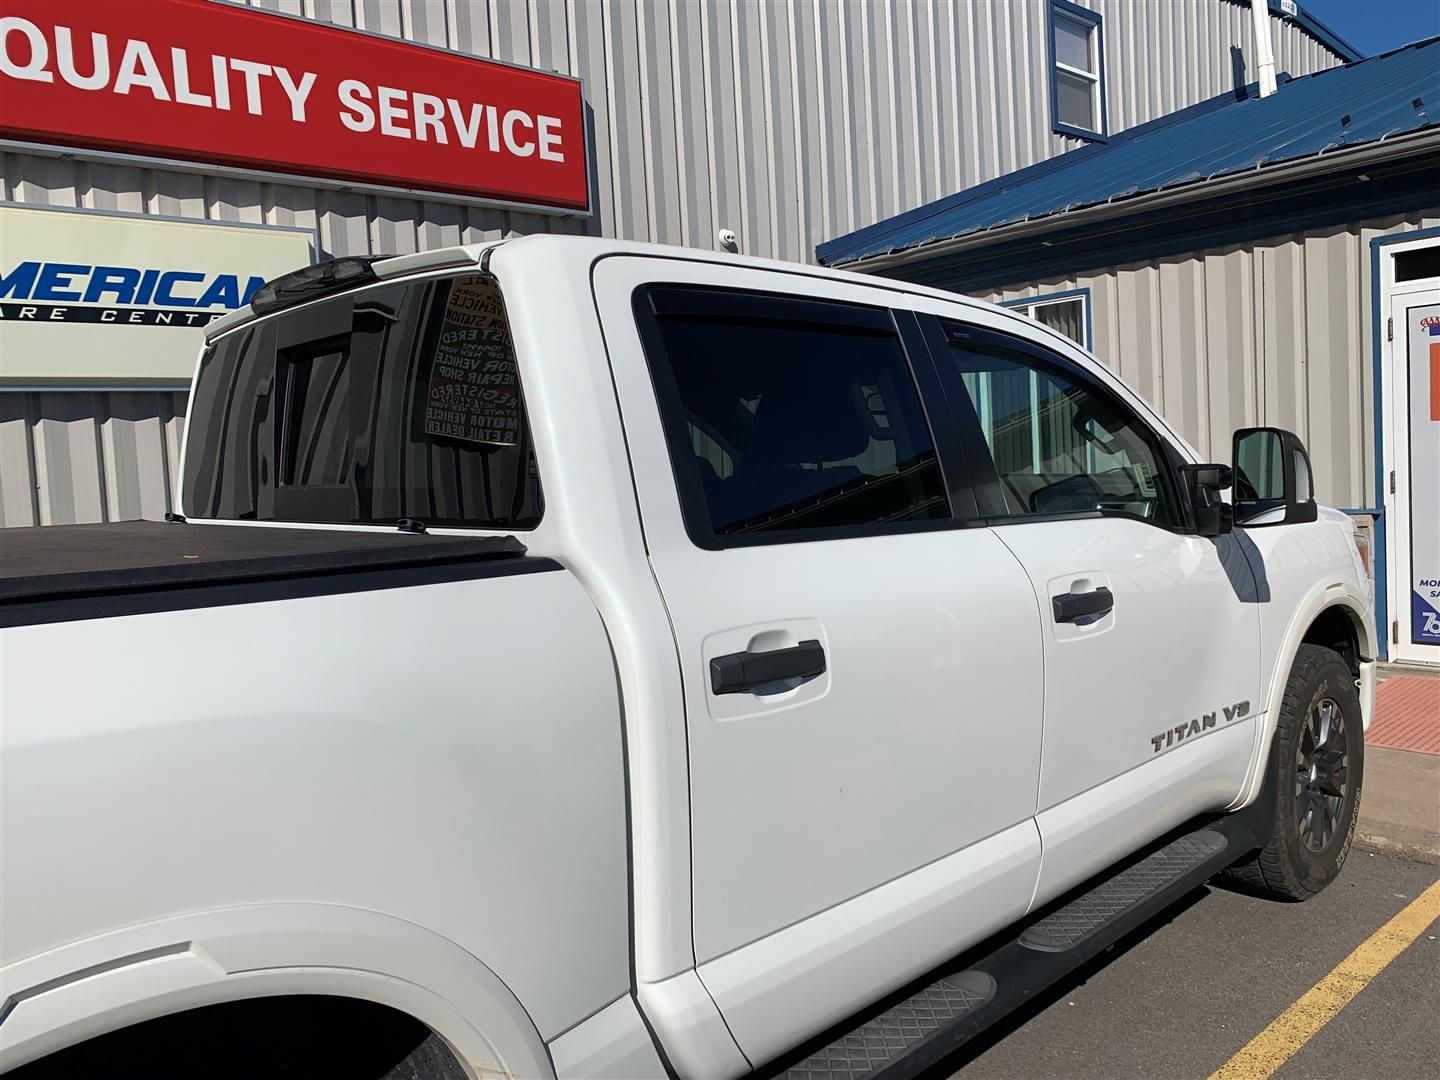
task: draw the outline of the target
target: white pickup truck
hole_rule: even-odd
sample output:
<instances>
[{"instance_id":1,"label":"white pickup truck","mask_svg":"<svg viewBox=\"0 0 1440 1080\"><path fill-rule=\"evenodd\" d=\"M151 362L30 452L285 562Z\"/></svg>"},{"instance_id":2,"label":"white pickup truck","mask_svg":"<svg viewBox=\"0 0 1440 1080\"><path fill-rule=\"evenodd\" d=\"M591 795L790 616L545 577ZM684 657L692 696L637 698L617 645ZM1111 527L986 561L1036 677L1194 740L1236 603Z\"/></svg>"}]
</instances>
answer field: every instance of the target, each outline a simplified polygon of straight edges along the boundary
<instances>
[{"instance_id":1,"label":"white pickup truck","mask_svg":"<svg viewBox=\"0 0 1440 1080\"><path fill-rule=\"evenodd\" d=\"M178 515L172 521L9 531L3 535L3 957L0 1061L19 1075L665 1078L913 1076L1218 872L1272 897L1305 900L1338 875L1354 829L1377 653L1366 576L1345 516L1315 504L1304 447L1287 431L1239 431L1232 467L1209 464L1099 361L1044 326L993 306L894 281L719 254L579 238L533 237L398 257L334 260L269 283L246 309L211 324L192 388Z\"/></svg>"}]
</instances>

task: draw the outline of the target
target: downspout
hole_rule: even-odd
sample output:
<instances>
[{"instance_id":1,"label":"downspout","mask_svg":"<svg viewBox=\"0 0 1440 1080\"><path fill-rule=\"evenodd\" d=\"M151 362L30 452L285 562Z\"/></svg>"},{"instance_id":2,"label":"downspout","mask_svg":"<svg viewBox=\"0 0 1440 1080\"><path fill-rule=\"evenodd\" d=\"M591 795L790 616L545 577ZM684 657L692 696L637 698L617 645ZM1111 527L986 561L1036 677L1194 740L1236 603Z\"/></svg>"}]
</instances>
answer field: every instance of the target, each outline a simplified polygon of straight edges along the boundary
<instances>
[{"instance_id":1,"label":"downspout","mask_svg":"<svg viewBox=\"0 0 1440 1080\"><path fill-rule=\"evenodd\" d=\"M1259 96L1263 98L1275 93L1277 87L1275 71L1275 63L1270 34L1269 0L1251 0L1250 4L1256 48L1258 75Z\"/></svg>"}]
</instances>

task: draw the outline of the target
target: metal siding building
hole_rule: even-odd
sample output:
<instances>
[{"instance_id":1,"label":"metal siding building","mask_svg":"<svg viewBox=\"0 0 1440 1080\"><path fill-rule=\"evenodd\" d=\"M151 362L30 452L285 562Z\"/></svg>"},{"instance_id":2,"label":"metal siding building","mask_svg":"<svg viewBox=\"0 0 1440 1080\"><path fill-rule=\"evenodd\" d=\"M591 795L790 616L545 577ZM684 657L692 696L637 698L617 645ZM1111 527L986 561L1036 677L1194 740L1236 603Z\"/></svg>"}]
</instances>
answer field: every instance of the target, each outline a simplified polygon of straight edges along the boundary
<instances>
[{"instance_id":1,"label":"metal siding building","mask_svg":"<svg viewBox=\"0 0 1440 1080\"><path fill-rule=\"evenodd\" d=\"M1273 425L1293 430L1305 440L1315 467L1317 498L1330 505L1352 509L1374 508L1384 501L1375 492L1374 362L1369 314L1358 298L1371 296L1371 241L1378 236L1440 226L1440 211L1409 214L1031 282L974 294L1001 303L1075 289L1089 289L1093 334L1090 349L1158 408L1204 456L1212 460L1228 460L1231 433L1242 426Z\"/></svg>"},{"instance_id":2,"label":"metal siding building","mask_svg":"<svg viewBox=\"0 0 1440 1080\"><path fill-rule=\"evenodd\" d=\"M869 270L1007 303L1068 293L1081 294L1091 328L1087 346L1160 409L1202 453L1223 460L1232 430L1264 423L1294 430L1307 442L1316 466L1317 496L1334 506L1376 509L1372 321L1366 306L1371 295L1371 241L1378 236L1440 225L1440 191L1434 185L1440 150L1431 102L1440 99L1440 38L1282 84L1272 96L1223 94L1131 129L1112 140L955 194L819 246L825 263ZM1388 214L1364 213L1385 204Z\"/></svg>"},{"instance_id":3,"label":"metal siding building","mask_svg":"<svg viewBox=\"0 0 1440 1080\"><path fill-rule=\"evenodd\" d=\"M593 217L579 218L342 190L344 185L235 179L197 165L157 168L30 153L0 153L0 200L214 220L296 225L317 229L323 256L407 252L531 232L583 232L711 248L719 228L734 229L744 253L807 261L822 241L1072 149L1079 141L1051 131L1048 0L653 0L263 0L255 6L582 78L591 118ZM92 392L0 392L0 525L22 525L157 517L172 506L184 405L182 394L100 388ZM1249 6L1242 0L1080 0L1101 15L1109 131L1119 131L1231 89L1253 54ZM1298 75L1340 64L1344 47L1305 22L1272 18L1277 67Z\"/></svg>"},{"instance_id":4,"label":"metal siding building","mask_svg":"<svg viewBox=\"0 0 1440 1080\"><path fill-rule=\"evenodd\" d=\"M1440 640L1430 625L1440 495L1424 468L1440 417L1440 340L1440 268L1440 36L1346 65L1282 82L1272 93L1223 94L1080 149L820 244L820 261L962 292L1016 307L1087 346L1159 409L1208 461L1229 461L1231 434L1240 427L1271 426L1296 431L1309 448L1317 499L1351 512L1370 533L1377 620L1388 632L1382 651L1404 662L1440 664Z\"/></svg>"},{"instance_id":5,"label":"metal siding building","mask_svg":"<svg viewBox=\"0 0 1440 1080\"><path fill-rule=\"evenodd\" d=\"M173 493L177 490L181 441L187 394L182 392L113 390L88 392L63 390L44 392L0 391L0 527L159 518L173 507Z\"/></svg>"}]
</instances>

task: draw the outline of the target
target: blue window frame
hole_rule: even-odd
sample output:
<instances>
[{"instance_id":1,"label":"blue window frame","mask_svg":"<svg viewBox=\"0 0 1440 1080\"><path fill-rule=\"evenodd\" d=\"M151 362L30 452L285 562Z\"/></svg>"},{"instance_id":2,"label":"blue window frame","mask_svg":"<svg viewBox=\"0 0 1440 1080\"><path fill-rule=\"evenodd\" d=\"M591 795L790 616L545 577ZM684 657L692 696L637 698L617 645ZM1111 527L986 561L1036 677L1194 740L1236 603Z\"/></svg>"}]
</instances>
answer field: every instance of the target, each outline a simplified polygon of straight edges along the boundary
<instances>
[{"instance_id":1,"label":"blue window frame","mask_svg":"<svg viewBox=\"0 0 1440 1080\"><path fill-rule=\"evenodd\" d=\"M1108 137L1108 121L1106 107L1104 52L1101 15L1068 0L1049 0L1050 77L1049 82L1052 130L1060 134L1092 141L1106 141Z\"/></svg>"}]
</instances>

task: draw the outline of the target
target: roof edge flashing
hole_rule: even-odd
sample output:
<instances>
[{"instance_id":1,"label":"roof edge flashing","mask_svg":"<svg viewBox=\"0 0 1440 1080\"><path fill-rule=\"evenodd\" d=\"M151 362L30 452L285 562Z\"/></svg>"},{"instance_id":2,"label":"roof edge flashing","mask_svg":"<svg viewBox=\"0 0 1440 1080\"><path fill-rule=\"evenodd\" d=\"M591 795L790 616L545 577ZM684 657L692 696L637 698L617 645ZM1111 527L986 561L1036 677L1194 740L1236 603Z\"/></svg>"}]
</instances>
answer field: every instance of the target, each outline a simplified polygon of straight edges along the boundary
<instances>
[{"instance_id":1,"label":"roof edge flashing","mask_svg":"<svg viewBox=\"0 0 1440 1080\"><path fill-rule=\"evenodd\" d=\"M972 186L816 245L815 254L821 266L839 266L845 263L828 261L827 250L846 241L847 248L868 236L880 237L897 230L944 214L975 201L1000 193L1012 191L1053 172L1070 167L1087 157L1113 150L1172 126L1185 123L1242 101L1258 98L1258 84L1251 82L1241 88L1216 95L1110 135L1107 142L1086 144ZM1276 79L1281 85L1292 80L1288 72L1280 72Z\"/></svg>"},{"instance_id":2,"label":"roof edge flashing","mask_svg":"<svg viewBox=\"0 0 1440 1080\"><path fill-rule=\"evenodd\" d=\"M1252 189L1258 172L1267 171L1266 183L1303 179L1394 154L1397 141L1413 144L1404 153L1440 152L1440 126L1433 126L1392 135L1383 143L1375 139L1359 145L1338 147L1330 153L1266 164L1211 179L1203 178L1163 189L1147 191L1044 216L974 227L956 236L936 238L920 244L831 264L830 268L859 273L877 273L908 263L959 254L985 245L1024 238L1038 238L1057 229L1121 219L1172 204L1189 201L1196 186L1209 183L1218 196Z\"/></svg>"}]
</instances>

